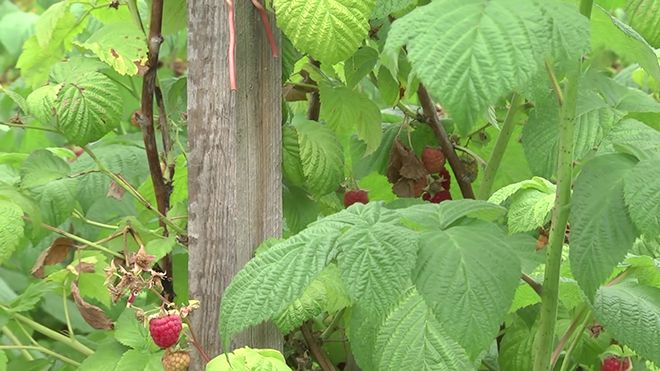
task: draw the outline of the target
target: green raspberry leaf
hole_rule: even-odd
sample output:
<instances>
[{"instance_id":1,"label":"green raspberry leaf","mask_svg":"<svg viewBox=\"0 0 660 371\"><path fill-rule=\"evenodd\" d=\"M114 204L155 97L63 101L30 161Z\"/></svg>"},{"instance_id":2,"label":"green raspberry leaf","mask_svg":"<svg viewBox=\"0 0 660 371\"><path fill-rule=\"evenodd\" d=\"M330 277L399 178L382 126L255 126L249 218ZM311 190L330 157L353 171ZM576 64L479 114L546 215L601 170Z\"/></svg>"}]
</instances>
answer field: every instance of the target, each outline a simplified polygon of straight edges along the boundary
<instances>
[{"instance_id":1,"label":"green raspberry leaf","mask_svg":"<svg viewBox=\"0 0 660 371\"><path fill-rule=\"evenodd\" d=\"M274 4L278 26L291 41L297 49L326 64L333 64L348 58L356 51L368 34L369 28L368 21L375 4L375 0L275 0Z\"/></svg>"},{"instance_id":2,"label":"green raspberry leaf","mask_svg":"<svg viewBox=\"0 0 660 371\"><path fill-rule=\"evenodd\" d=\"M142 66L146 65L147 55L147 43L144 35L133 21L127 21L108 24L98 30L83 43L76 43L76 45L91 51L102 61L108 64L121 75L127 75L132 76L138 74L138 66Z\"/></svg>"},{"instance_id":3,"label":"green raspberry leaf","mask_svg":"<svg viewBox=\"0 0 660 371\"><path fill-rule=\"evenodd\" d=\"M594 311L597 318L617 340L633 349L641 356L660 365L660 338L658 334L660 330L660 288L639 285L633 282L624 282L613 286L604 286L599 289L594 300Z\"/></svg>"},{"instance_id":4,"label":"green raspberry leaf","mask_svg":"<svg viewBox=\"0 0 660 371\"><path fill-rule=\"evenodd\" d=\"M58 93L55 103L58 127L71 142L78 145L83 145L101 138L116 126L121 115L123 102L117 86L106 76L97 72L88 72L75 79L64 83Z\"/></svg>"},{"instance_id":5,"label":"green raspberry leaf","mask_svg":"<svg viewBox=\"0 0 660 371\"><path fill-rule=\"evenodd\" d=\"M575 184L570 217L570 265L575 279L588 297L592 297L598 288L610 275L615 266L621 261L632 246L638 233L628 213L624 199L624 182L635 165L635 161L632 157L621 154L612 154L597 157L585 164Z\"/></svg>"},{"instance_id":6,"label":"green raspberry leaf","mask_svg":"<svg viewBox=\"0 0 660 371\"><path fill-rule=\"evenodd\" d=\"M24 223L22 218L23 214L23 210L15 204L3 198L0 198L0 224L3 228L0 228L0 264L4 263L14 252L23 234Z\"/></svg>"},{"instance_id":7,"label":"green raspberry leaf","mask_svg":"<svg viewBox=\"0 0 660 371\"><path fill-rule=\"evenodd\" d=\"M442 326L422 296L412 289L408 296L389 315L384 321L377 336L375 350L375 362L380 370L468 370L473 369L472 365L465 350L448 335L452 333Z\"/></svg>"}]
</instances>

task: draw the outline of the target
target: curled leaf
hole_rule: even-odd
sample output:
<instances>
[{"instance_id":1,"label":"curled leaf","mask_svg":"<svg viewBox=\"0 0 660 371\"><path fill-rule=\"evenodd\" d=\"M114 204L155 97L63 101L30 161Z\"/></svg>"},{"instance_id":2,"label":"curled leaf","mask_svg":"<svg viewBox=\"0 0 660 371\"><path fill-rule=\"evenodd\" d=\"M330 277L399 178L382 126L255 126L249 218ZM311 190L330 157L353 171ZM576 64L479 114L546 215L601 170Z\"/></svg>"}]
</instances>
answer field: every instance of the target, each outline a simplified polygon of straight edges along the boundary
<instances>
[{"instance_id":1,"label":"curled leaf","mask_svg":"<svg viewBox=\"0 0 660 371\"><path fill-rule=\"evenodd\" d=\"M81 296L76 282L72 282L71 287L71 293L75 303L81 315L90 326L96 329L113 329L113 324L111 319L106 315L102 309L86 302Z\"/></svg>"},{"instance_id":2,"label":"curled leaf","mask_svg":"<svg viewBox=\"0 0 660 371\"><path fill-rule=\"evenodd\" d=\"M48 265L53 265L62 262L67 256L70 250L74 249L74 241L68 238L61 237L56 239L55 239L49 247L43 251L37 259L32 269L31 273L38 278L43 278L44 274L44 267Z\"/></svg>"}]
</instances>

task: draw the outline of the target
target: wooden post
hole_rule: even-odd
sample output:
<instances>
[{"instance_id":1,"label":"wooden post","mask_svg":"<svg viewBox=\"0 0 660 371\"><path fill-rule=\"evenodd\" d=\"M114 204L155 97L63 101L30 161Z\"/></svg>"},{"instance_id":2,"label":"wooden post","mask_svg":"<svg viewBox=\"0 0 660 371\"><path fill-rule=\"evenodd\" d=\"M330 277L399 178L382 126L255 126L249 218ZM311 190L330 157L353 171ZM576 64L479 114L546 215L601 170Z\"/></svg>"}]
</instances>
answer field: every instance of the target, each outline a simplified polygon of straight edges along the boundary
<instances>
[{"instance_id":1,"label":"wooden post","mask_svg":"<svg viewBox=\"0 0 660 371\"><path fill-rule=\"evenodd\" d=\"M188 86L189 172L189 298L201 300L201 308L190 318L198 339L212 358L221 352L218 328L219 308L222 293L236 273L253 255L255 249L262 240L282 234L281 161L281 61L272 57L266 35L257 11L249 0L235 1L236 49L238 91L230 91L228 54L229 34L227 17L229 8L224 0L188 0L189 28L188 48L189 70ZM253 347L282 349L282 336L272 324L266 324L249 329L235 339L230 348L247 345ZM198 358L192 369L197 370L203 369Z\"/></svg>"}]
</instances>

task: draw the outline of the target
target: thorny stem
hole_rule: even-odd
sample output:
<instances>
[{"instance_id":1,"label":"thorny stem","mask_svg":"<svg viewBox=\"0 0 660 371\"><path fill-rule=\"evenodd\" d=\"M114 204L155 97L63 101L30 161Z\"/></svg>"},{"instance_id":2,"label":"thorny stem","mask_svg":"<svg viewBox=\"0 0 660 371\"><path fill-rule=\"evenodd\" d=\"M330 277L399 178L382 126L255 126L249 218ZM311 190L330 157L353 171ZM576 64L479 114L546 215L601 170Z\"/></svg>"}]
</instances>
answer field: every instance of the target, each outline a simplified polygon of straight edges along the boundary
<instances>
[{"instance_id":1,"label":"thorny stem","mask_svg":"<svg viewBox=\"0 0 660 371\"><path fill-rule=\"evenodd\" d=\"M332 363L325 352L316 340L313 334L311 323L310 321L306 321L301 327L301 331L310 351L319 364L323 371L334 371L335 369Z\"/></svg>"},{"instance_id":2,"label":"thorny stem","mask_svg":"<svg viewBox=\"0 0 660 371\"><path fill-rule=\"evenodd\" d=\"M576 112L579 78L581 70L581 60L576 60L566 74L565 94L562 96L558 95L558 100L562 103L560 107L559 140L557 172L557 185L546 257L546 261L540 319L537 334L534 340L534 371L546 371L550 369L551 354L553 349L554 333L557 315L560 272L562 251L570 209L573 161L573 151L574 123ZM593 0L580 0L580 12L588 18L590 17ZM550 79L557 81L552 69L548 68Z\"/></svg>"},{"instance_id":3,"label":"thorny stem","mask_svg":"<svg viewBox=\"0 0 660 371\"><path fill-rule=\"evenodd\" d=\"M447 133L441 123L432 100L424 86L420 83L417 93L426 118L426 122L430 125L436 136L443 152L448 161L458 183L464 198L475 199L474 193L469 179L466 175L463 164L455 152L454 147Z\"/></svg>"},{"instance_id":4,"label":"thorny stem","mask_svg":"<svg viewBox=\"0 0 660 371\"><path fill-rule=\"evenodd\" d=\"M141 101L141 125L148 162L158 210L161 215L166 216L169 209L169 201L172 188L169 181L165 181L155 136L153 104L155 96L158 103L160 128L165 154L164 162L168 165L168 176L173 176L174 164L170 162L171 143L165 108L161 92L158 86L157 75L160 47L163 41L162 34L163 0L152 0L148 38L148 58L147 63L148 69L144 77ZM167 254L161 260L159 264L165 274L166 278L163 285L165 294L169 299L174 299L174 292L171 284L172 272L171 256ZM165 222L166 218L159 221L163 231L163 235L168 236L168 227L172 224Z\"/></svg>"},{"instance_id":5,"label":"thorny stem","mask_svg":"<svg viewBox=\"0 0 660 371\"><path fill-rule=\"evenodd\" d=\"M16 346L23 346L23 345L20 340L7 326L3 326L2 329L3 334L9 338ZM34 360L34 358L32 354L26 349L22 349L21 352L23 354L24 358L30 361Z\"/></svg>"},{"instance_id":6,"label":"thorny stem","mask_svg":"<svg viewBox=\"0 0 660 371\"><path fill-rule=\"evenodd\" d=\"M261 19L263 25L270 45L271 51L273 58L277 58L279 53L277 46L268 17L267 11L259 1L260 0L251 0L251 1L255 8L259 11Z\"/></svg>"},{"instance_id":7,"label":"thorny stem","mask_svg":"<svg viewBox=\"0 0 660 371\"><path fill-rule=\"evenodd\" d=\"M539 328L534 343L535 356L534 361L534 371L547 371L550 366L558 304L558 294L562 251L570 208L573 161L573 141L578 82L580 71L580 62L576 63L567 74L565 101L561 109L559 128L559 147L557 171L557 185L555 205L554 205L547 249L541 311Z\"/></svg>"},{"instance_id":8,"label":"thorny stem","mask_svg":"<svg viewBox=\"0 0 660 371\"><path fill-rule=\"evenodd\" d=\"M76 367L80 367L80 363L60 354L50 350L42 346L32 346L22 345L6 346L2 345L4 346L0 346L0 350L6 350L19 349L23 351L32 350L36 350L46 354L50 355L59 359L64 362L72 365Z\"/></svg>"},{"instance_id":9,"label":"thorny stem","mask_svg":"<svg viewBox=\"0 0 660 371\"><path fill-rule=\"evenodd\" d=\"M228 60L229 66L230 89L233 91L237 91L236 66L236 60L235 56L236 42L235 19L234 13L235 13L233 0L225 0L228 7L228 14L227 18L229 30Z\"/></svg>"},{"instance_id":10,"label":"thorny stem","mask_svg":"<svg viewBox=\"0 0 660 371\"><path fill-rule=\"evenodd\" d=\"M494 181L505 151L515 127L515 122L514 118L519 108L524 100L522 96L516 93L514 93L511 99L510 106L498 137L485 170L483 179L476 198L484 200L488 198Z\"/></svg>"}]
</instances>

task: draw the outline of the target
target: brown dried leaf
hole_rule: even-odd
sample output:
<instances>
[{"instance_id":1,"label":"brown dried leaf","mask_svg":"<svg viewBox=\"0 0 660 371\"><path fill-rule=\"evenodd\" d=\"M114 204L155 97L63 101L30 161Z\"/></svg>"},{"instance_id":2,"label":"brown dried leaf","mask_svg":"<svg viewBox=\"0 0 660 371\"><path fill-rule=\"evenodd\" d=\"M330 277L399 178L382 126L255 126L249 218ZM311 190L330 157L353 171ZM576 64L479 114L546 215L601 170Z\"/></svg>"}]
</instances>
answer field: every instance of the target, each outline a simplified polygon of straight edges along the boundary
<instances>
[{"instance_id":1,"label":"brown dried leaf","mask_svg":"<svg viewBox=\"0 0 660 371\"><path fill-rule=\"evenodd\" d=\"M79 273L91 273L95 272L95 266L93 263L85 262L80 262L76 267L76 271Z\"/></svg>"},{"instance_id":2,"label":"brown dried leaf","mask_svg":"<svg viewBox=\"0 0 660 371\"><path fill-rule=\"evenodd\" d=\"M104 313L102 309L86 302L81 296L76 282L72 282L71 289L72 297L82 316L89 325L96 329L113 329L113 321Z\"/></svg>"},{"instance_id":3,"label":"brown dried leaf","mask_svg":"<svg viewBox=\"0 0 660 371\"><path fill-rule=\"evenodd\" d=\"M427 178L426 177L415 180L403 178L396 182L393 187L393 191L397 196L402 197L411 197L416 198L420 196L427 185Z\"/></svg>"},{"instance_id":4,"label":"brown dried leaf","mask_svg":"<svg viewBox=\"0 0 660 371\"><path fill-rule=\"evenodd\" d=\"M119 200L121 200L125 192L123 188L113 181L111 181L109 186L108 191L106 196L109 197Z\"/></svg>"},{"instance_id":5,"label":"brown dried leaf","mask_svg":"<svg viewBox=\"0 0 660 371\"><path fill-rule=\"evenodd\" d=\"M301 101L307 101L307 94L306 89L298 87L292 84L285 84L283 88L283 92L284 100L288 102Z\"/></svg>"},{"instance_id":6,"label":"brown dried leaf","mask_svg":"<svg viewBox=\"0 0 660 371\"><path fill-rule=\"evenodd\" d=\"M74 249L74 241L68 238L61 237L54 240L50 246L41 253L32 269L31 273L38 278L43 278L45 266L57 264L63 261L67 256L70 250Z\"/></svg>"},{"instance_id":7,"label":"brown dried leaf","mask_svg":"<svg viewBox=\"0 0 660 371\"><path fill-rule=\"evenodd\" d=\"M417 180L423 178L427 175L427 171L420 160L417 157L414 152L407 148L397 139L396 139L393 144L388 165L387 174L388 179L391 183L396 184L400 178L404 178Z\"/></svg>"}]
</instances>

